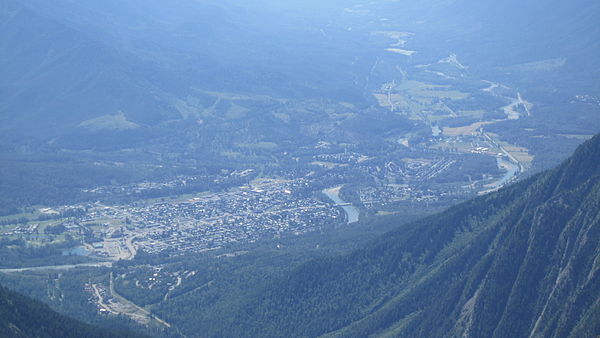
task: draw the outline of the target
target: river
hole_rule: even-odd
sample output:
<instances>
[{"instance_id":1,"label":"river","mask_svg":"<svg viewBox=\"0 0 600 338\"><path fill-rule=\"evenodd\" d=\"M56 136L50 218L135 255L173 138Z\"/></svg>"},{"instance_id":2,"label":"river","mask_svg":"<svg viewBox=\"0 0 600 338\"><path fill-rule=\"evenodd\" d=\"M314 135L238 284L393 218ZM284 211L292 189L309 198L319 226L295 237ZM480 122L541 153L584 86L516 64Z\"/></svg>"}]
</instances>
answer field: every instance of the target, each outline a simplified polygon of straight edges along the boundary
<instances>
[{"instance_id":1,"label":"river","mask_svg":"<svg viewBox=\"0 0 600 338\"><path fill-rule=\"evenodd\" d=\"M497 162L500 169L506 170L506 173L496 181L492 183L485 185L486 190L479 192L480 195L495 191L501 188L512 181L517 175L520 171L520 166L516 164L509 160L497 156Z\"/></svg>"},{"instance_id":2,"label":"river","mask_svg":"<svg viewBox=\"0 0 600 338\"><path fill-rule=\"evenodd\" d=\"M505 185L511 181L519 172L519 165L515 164L508 160L501 158L497 158L498 166L503 169L507 171L502 177L502 178L494 184L498 186L499 187L501 187Z\"/></svg>"},{"instance_id":3,"label":"river","mask_svg":"<svg viewBox=\"0 0 600 338\"><path fill-rule=\"evenodd\" d=\"M357 222L359 219L359 215L360 213L358 209L352 205L342 200L339 195L342 186L335 187L326 189L325 188L322 192L333 201L336 205L341 205L346 214L347 222L349 224Z\"/></svg>"}]
</instances>

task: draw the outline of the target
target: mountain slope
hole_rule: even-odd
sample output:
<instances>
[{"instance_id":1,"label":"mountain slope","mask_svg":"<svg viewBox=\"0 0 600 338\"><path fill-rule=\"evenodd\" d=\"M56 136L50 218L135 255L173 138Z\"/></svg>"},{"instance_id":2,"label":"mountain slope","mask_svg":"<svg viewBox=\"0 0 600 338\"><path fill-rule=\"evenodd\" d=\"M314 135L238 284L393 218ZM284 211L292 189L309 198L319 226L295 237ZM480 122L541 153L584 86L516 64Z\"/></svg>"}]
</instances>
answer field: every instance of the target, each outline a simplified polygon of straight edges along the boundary
<instances>
[{"instance_id":1,"label":"mountain slope","mask_svg":"<svg viewBox=\"0 0 600 338\"><path fill-rule=\"evenodd\" d=\"M164 71L157 65L141 61L129 53L118 50L64 24L33 11L23 4L9 0L0 3L0 60L3 66L0 72L0 88L3 94L0 98L0 104L3 140L41 139L55 137L78 126L84 121L103 116L111 116L122 112L129 121L141 125L155 124L166 119L180 116L170 106L170 95L179 89L164 78Z\"/></svg>"},{"instance_id":2,"label":"mountain slope","mask_svg":"<svg viewBox=\"0 0 600 338\"><path fill-rule=\"evenodd\" d=\"M94 327L61 315L50 309L47 305L30 299L17 293L8 290L0 286L0 336L5 337L141 337L141 335L111 331Z\"/></svg>"},{"instance_id":3,"label":"mountain slope","mask_svg":"<svg viewBox=\"0 0 600 338\"><path fill-rule=\"evenodd\" d=\"M538 336L594 336L600 333L600 192L600 134L581 146L573 156L559 167L497 192L467 202L414 224L407 230L393 232L348 256L311 262L277 283L243 300L235 300L238 310L226 314L220 313L204 322L210 334L218 335L224 332L246 336L317 336L327 334L333 336L366 336L371 334L401 336Z\"/></svg>"}]
</instances>

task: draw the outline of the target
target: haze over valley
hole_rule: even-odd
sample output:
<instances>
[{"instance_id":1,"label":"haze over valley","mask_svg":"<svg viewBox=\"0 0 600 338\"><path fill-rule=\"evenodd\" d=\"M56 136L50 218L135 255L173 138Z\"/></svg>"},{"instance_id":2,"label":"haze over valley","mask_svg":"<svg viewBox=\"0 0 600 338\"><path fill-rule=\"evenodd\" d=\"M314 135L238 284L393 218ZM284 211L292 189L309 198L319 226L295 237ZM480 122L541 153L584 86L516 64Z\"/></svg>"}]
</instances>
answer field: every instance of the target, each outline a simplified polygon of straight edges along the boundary
<instances>
[{"instance_id":1,"label":"haze over valley","mask_svg":"<svg viewBox=\"0 0 600 338\"><path fill-rule=\"evenodd\" d=\"M580 242L575 251L541 251L518 256L539 244L524 244L514 228L560 245L565 236L598 238L597 171L600 122L600 4L593 1L436 1L253 1L136 0L80 1L2 0L0 10L0 284L46 303L58 312L98 326L156 336L308 336L333 335L450 336L504 336L525 307L537 315L512 326L514 335L585 336L600 334L593 318L599 318L595 252ZM541 253L573 255L569 264L557 259L529 280L528 273ZM448 280L448 293L439 298L447 307L433 305L429 295L436 280ZM535 286L547 291L520 307L512 302ZM556 279L556 289L549 288L559 265L577 290ZM571 295L568 311L547 305ZM510 247L523 265L507 267ZM559 324L552 328L543 321L561 317ZM504 270L509 281L505 285L496 278ZM434 329L436 318L451 318ZM556 222L548 216L556 203ZM514 282L514 294L503 289ZM487 301L500 304L491 310Z\"/></svg>"}]
</instances>

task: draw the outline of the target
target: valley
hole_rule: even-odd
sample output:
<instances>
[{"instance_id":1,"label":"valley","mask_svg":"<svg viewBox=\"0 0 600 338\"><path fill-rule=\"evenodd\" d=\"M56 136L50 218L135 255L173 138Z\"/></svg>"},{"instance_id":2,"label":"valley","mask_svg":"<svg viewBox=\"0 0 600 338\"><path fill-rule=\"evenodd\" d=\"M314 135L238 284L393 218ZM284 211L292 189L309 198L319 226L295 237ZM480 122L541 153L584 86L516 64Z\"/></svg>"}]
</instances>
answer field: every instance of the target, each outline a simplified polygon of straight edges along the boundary
<instances>
[{"instance_id":1,"label":"valley","mask_svg":"<svg viewBox=\"0 0 600 338\"><path fill-rule=\"evenodd\" d=\"M541 2L404 1L177 1L167 6L163 0L141 0L89 2L28 0L0 2L0 59L3 63L0 80L0 284L48 304L52 309L94 325L161 337L235 336L510 336L509 331L545 334L554 330L547 322L567 332L583 332L600 303L587 301L581 289L595 296L596 264L584 238L595 238L597 178L591 148L563 163L581 143L588 142L600 131L600 111L597 15L600 5L584 0L548 7ZM557 259L579 250L584 253L571 259L586 268L587 278L576 275L572 263ZM553 306L568 302L568 319Z\"/></svg>"}]
</instances>

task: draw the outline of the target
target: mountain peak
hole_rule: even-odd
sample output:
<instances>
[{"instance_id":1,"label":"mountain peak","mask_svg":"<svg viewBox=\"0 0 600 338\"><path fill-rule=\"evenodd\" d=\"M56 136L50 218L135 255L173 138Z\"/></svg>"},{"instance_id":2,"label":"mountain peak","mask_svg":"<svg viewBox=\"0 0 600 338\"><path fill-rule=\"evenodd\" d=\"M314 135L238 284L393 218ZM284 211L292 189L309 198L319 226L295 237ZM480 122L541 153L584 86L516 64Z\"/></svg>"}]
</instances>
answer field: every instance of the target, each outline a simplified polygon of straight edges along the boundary
<instances>
[{"instance_id":1,"label":"mountain peak","mask_svg":"<svg viewBox=\"0 0 600 338\"><path fill-rule=\"evenodd\" d=\"M563 163L561 174L561 184L556 188L569 188L581 182L594 177L600 174L600 134L597 134L591 139L579 146L573 155Z\"/></svg>"}]
</instances>

